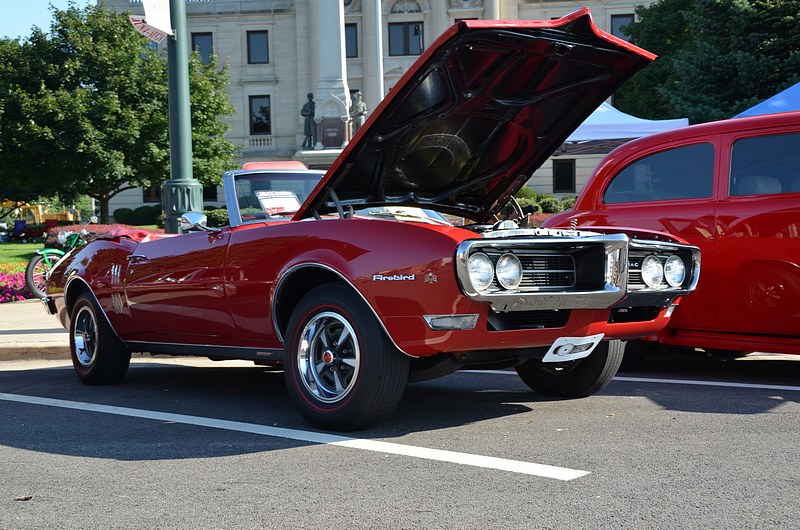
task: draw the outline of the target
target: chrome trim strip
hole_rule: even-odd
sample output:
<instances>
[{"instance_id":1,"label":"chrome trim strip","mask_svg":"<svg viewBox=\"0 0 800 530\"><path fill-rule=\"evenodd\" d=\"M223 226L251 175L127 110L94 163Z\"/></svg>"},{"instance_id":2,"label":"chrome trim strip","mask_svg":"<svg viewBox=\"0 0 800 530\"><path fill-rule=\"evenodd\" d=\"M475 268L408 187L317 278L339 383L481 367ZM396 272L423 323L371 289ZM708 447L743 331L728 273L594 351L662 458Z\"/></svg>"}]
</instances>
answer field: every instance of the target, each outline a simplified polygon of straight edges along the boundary
<instances>
[{"instance_id":1,"label":"chrome trim strip","mask_svg":"<svg viewBox=\"0 0 800 530\"><path fill-rule=\"evenodd\" d=\"M267 348L222 346L203 344L173 343L138 341L124 341L132 352L145 352L153 354L180 355L186 355L204 357L218 357L228 359L232 359L261 361L265 360L272 361L283 361L283 350L279 350Z\"/></svg>"}]
</instances>

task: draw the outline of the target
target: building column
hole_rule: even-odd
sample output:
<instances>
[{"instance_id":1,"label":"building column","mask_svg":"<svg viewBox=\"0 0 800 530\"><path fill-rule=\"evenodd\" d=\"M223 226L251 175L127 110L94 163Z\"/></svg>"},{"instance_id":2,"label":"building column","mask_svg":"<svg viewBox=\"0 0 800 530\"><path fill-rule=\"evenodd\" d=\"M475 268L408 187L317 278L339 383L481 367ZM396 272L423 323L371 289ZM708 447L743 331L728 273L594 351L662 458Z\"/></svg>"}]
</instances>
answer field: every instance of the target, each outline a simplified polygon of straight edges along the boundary
<instances>
[{"instance_id":1,"label":"building column","mask_svg":"<svg viewBox=\"0 0 800 530\"><path fill-rule=\"evenodd\" d=\"M362 41L360 48L363 52L363 70L364 100L368 109L374 110L384 97L383 68L382 17L380 0L365 0L362 5L362 25L361 29Z\"/></svg>"},{"instance_id":2,"label":"building column","mask_svg":"<svg viewBox=\"0 0 800 530\"><path fill-rule=\"evenodd\" d=\"M317 141L315 149L339 149L350 140L347 134L349 121L350 97L347 81L344 33L344 10L342 0L312 0L311 27L316 36L316 54L318 58L317 70L319 74L315 93L315 119L317 123Z\"/></svg>"},{"instance_id":3,"label":"building column","mask_svg":"<svg viewBox=\"0 0 800 530\"><path fill-rule=\"evenodd\" d=\"M488 20L500 20L500 0L485 0L484 5L484 18Z\"/></svg>"}]
</instances>

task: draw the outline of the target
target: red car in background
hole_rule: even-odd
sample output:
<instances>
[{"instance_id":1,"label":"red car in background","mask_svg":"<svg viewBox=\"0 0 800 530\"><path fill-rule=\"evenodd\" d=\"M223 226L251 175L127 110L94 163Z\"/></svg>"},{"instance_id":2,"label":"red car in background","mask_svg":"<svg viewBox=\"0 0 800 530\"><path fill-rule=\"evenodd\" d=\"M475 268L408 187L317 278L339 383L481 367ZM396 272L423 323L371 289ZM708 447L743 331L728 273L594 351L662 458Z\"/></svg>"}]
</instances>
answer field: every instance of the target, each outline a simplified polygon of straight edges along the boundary
<instances>
[{"instance_id":1,"label":"red car in background","mask_svg":"<svg viewBox=\"0 0 800 530\"><path fill-rule=\"evenodd\" d=\"M574 209L554 216L544 224L549 227L577 226L589 230L602 226L632 226L672 233L699 247L702 254L702 278L695 293L679 306L667 327L644 342L628 343L634 356L640 356L656 344L700 349L733 357L754 351L800 354L800 111L733 119L692 126L635 140L610 153L598 166L575 203Z\"/></svg>"},{"instance_id":2,"label":"red car in background","mask_svg":"<svg viewBox=\"0 0 800 530\"><path fill-rule=\"evenodd\" d=\"M581 397L597 392L613 378L623 357L620 340L655 334L666 324L676 304L694 289L699 275L698 249L670 235L617 229L589 231L532 229L495 218L531 174L606 97L654 56L595 28L586 9L555 21L461 21L442 35L418 60L382 102L327 172L269 166L226 173L223 180L230 226L207 228L203 214L187 212L181 221L185 234L156 237L126 232L99 238L64 258L51 273L44 304L69 329L73 363L80 380L90 384L118 383L127 372L131 351L251 360L283 371L288 393L302 415L315 426L340 430L360 429L381 420L396 407L408 382L433 378L464 368L513 367L529 387L548 396ZM453 226L441 214L467 219L465 226Z\"/></svg>"}]
</instances>

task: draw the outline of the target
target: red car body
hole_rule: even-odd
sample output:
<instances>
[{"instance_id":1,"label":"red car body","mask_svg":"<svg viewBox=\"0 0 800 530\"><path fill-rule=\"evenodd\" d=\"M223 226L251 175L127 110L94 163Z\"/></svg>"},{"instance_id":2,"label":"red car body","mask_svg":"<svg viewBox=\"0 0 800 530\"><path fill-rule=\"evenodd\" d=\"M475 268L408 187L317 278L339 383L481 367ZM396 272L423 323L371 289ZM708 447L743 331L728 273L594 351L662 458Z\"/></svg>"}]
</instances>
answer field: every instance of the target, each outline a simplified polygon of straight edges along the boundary
<instances>
[{"instance_id":1,"label":"red car body","mask_svg":"<svg viewBox=\"0 0 800 530\"><path fill-rule=\"evenodd\" d=\"M189 234L155 237L121 232L98 239L58 264L50 278L45 305L69 328L76 371L84 382L101 385L122 380L132 351L254 360L284 369L288 392L304 417L318 427L356 430L378 421L395 407L407 382L443 375L459 368L514 366L527 384L541 393L573 397L591 395L611 380L622 358L617 340L658 333L680 298L694 290L699 272L698 249L668 235L638 231L588 232L529 229L493 219L531 174L604 98L653 56L597 30L586 9L556 21L462 21L441 36L397 84L327 173L282 167L228 172L222 177L231 225L208 229L200 214L186 214L181 222ZM684 274L647 286L636 268L646 260L657 269L672 264ZM444 221L440 214L459 216L469 221L461 228Z\"/></svg>"},{"instance_id":2,"label":"red car body","mask_svg":"<svg viewBox=\"0 0 800 530\"><path fill-rule=\"evenodd\" d=\"M546 227L577 226L589 229L599 226L633 226L672 233L699 247L702 253L702 278L695 293L682 304L669 323L658 335L649 338L663 344L730 353L759 351L800 354L800 202L800 111L735 119L697 125L639 139L619 147L600 163L572 209L547 220Z\"/></svg>"}]
</instances>

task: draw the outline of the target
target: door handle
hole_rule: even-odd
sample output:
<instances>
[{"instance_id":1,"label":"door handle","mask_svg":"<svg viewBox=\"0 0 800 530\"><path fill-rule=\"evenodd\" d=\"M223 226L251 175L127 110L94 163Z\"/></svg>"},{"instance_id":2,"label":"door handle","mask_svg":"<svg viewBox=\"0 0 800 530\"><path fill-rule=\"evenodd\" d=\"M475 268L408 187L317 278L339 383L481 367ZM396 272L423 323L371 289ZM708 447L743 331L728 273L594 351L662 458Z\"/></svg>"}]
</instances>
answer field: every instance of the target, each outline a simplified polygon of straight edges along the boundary
<instances>
[{"instance_id":1,"label":"door handle","mask_svg":"<svg viewBox=\"0 0 800 530\"><path fill-rule=\"evenodd\" d=\"M142 260L146 260L147 258L145 255L133 254L126 256L126 259L130 262L132 262Z\"/></svg>"}]
</instances>

